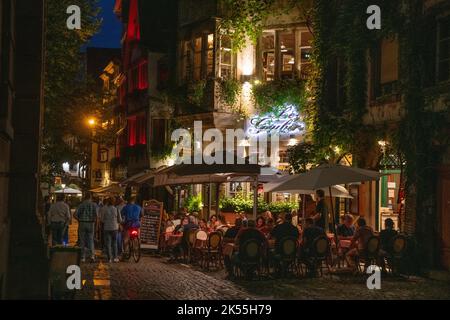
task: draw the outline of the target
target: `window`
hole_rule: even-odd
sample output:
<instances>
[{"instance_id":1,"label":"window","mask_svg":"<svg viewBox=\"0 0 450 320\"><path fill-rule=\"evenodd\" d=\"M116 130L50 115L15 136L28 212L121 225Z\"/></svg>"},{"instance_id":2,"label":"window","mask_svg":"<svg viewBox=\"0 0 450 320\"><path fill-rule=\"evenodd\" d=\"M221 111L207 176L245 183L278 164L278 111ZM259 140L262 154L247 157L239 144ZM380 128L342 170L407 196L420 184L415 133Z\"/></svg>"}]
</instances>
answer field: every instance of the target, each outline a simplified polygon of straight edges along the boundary
<instances>
[{"instance_id":1,"label":"window","mask_svg":"<svg viewBox=\"0 0 450 320\"><path fill-rule=\"evenodd\" d=\"M300 33L300 55L299 53L300 59L300 77L303 79L307 78L310 72L311 68L311 59L312 49L311 45L313 38L312 34L308 31L304 31Z\"/></svg>"},{"instance_id":2,"label":"window","mask_svg":"<svg viewBox=\"0 0 450 320\"><path fill-rule=\"evenodd\" d=\"M262 49L262 56L263 76L263 80L268 81L274 80L275 74L275 32L264 32L262 37L262 41L261 45Z\"/></svg>"},{"instance_id":3,"label":"window","mask_svg":"<svg viewBox=\"0 0 450 320\"><path fill-rule=\"evenodd\" d=\"M207 77L213 77L214 75L214 36L213 34L209 34L207 37L207 55L206 53L207 59Z\"/></svg>"},{"instance_id":4,"label":"window","mask_svg":"<svg viewBox=\"0 0 450 320\"><path fill-rule=\"evenodd\" d=\"M193 79L196 80L200 80L202 76L202 39L203 38L199 37L194 40L194 74Z\"/></svg>"},{"instance_id":5,"label":"window","mask_svg":"<svg viewBox=\"0 0 450 320\"><path fill-rule=\"evenodd\" d=\"M381 44L381 64L380 77L381 95L388 95L394 93L396 90L396 85L398 78L398 55L399 51L398 42L396 39L384 39Z\"/></svg>"},{"instance_id":6,"label":"window","mask_svg":"<svg viewBox=\"0 0 450 320\"><path fill-rule=\"evenodd\" d=\"M395 37L394 39L383 39L372 54L372 68L373 94L374 98L393 94L397 92L398 74L398 64L399 46L398 41Z\"/></svg>"},{"instance_id":7,"label":"window","mask_svg":"<svg viewBox=\"0 0 450 320\"><path fill-rule=\"evenodd\" d=\"M162 150L164 147L167 141L167 137L166 133L167 129L167 120L165 119L153 119L152 122L152 133L151 146L152 150Z\"/></svg>"},{"instance_id":8,"label":"window","mask_svg":"<svg viewBox=\"0 0 450 320\"><path fill-rule=\"evenodd\" d=\"M438 81L441 82L450 80L450 16L445 17L445 18L438 22L438 66L437 64L438 72Z\"/></svg>"},{"instance_id":9,"label":"window","mask_svg":"<svg viewBox=\"0 0 450 320\"><path fill-rule=\"evenodd\" d=\"M284 33L280 33L279 40L279 53L281 68L280 67L281 73L281 79L290 79L294 78L295 72L295 34L292 32Z\"/></svg>"},{"instance_id":10,"label":"window","mask_svg":"<svg viewBox=\"0 0 450 320\"><path fill-rule=\"evenodd\" d=\"M135 66L131 68L128 72L128 92L131 93L135 91L136 90L144 90L148 88L148 62L146 61L141 61Z\"/></svg>"},{"instance_id":11,"label":"window","mask_svg":"<svg viewBox=\"0 0 450 320\"><path fill-rule=\"evenodd\" d=\"M148 88L148 62L146 61L142 61L138 66L138 89L140 90L144 90Z\"/></svg>"},{"instance_id":12,"label":"window","mask_svg":"<svg viewBox=\"0 0 450 320\"><path fill-rule=\"evenodd\" d=\"M197 36L191 40L186 40L181 42L180 55L180 69L179 78L181 84L192 79L196 81L203 79L206 77L214 77L215 71L215 39L214 34L206 34L201 36Z\"/></svg>"},{"instance_id":13,"label":"window","mask_svg":"<svg viewBox=\"0 0 450 320\"><path fill-rule=\"evenodd\" d=\"M231 38L230 37L226 35L222 35L221 38L220 61L220 74L219 76L223 78L232 78L234 73L233 70L233 58Z\"/></svg>"},{"instance_id":14,"label":"window","mask_svg":"<svg viewBox=\"0 0 450 320\"><path fill-rule=\"evenodd\" d=\"M169 81L169 70L168 66L167 59L161 59L158 61L157 68L157 86L158 90L162 90L168 87Z\"/></svg>"},{"instance_id":15,"label":"window","mask_svg":"<svg viewBox=\"0 0 450 320\"><path fill-rule=\"evenodd\" d=\"M128 143L128 146L135 146L136 144L136 117L130 117L127 122Z\"/></svg>"},{"instance_id":16,"label":"window","mask_svg":"<svg viewBox=\"0 0 450 320\"><path fill-rule=\"evenodd\" d=\"M129 118L128 119L128 146L143 145L147 144L146 143L146 119L145 115L141 115L137 116L133 116Z\"/></svg>"},{"instance_id":17,"label":"window","mask_svg":"<svg viewBox=\"0 0 450 320\"><path fill-rule=\"evenodd\" d=\"M191 46L190 41L183 41L181 45L181 68L180 77L181 83L182 83L189 80L190 79L191 71Z\"/></svg>"},{"instance_id":18,"label":"window","mask_svg":"<svg viewBox=\"0 0 450 320\"><path fill-rule=\"evenodd\" d=\"M261 76L264 81L270 81L276 79L292 79L297 77L306 78L309 73L311 62L311 46L312 34L307 30L291 30L287 31L267 31L263 32L260 42L261 62L260 69L262 72Z\"/></svg>"},{"instance_id":19,"label":"window","mask_svg":"<svg viewBox=\"0 0 450 320\"><path fill-rule=\"evenodd\" d=\"M98 162L104 163L108 162L108 149L104 148L99 148L98 151Z\"/></svg>"}]
</instances>

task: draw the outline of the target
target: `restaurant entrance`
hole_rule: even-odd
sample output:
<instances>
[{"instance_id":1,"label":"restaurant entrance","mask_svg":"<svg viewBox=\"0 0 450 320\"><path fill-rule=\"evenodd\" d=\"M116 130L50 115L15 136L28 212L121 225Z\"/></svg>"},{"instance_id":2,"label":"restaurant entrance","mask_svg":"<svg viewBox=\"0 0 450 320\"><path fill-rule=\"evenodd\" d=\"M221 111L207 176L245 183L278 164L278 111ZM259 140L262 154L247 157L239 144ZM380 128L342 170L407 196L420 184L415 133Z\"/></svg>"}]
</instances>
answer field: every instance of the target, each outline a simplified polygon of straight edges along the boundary
<instances>
[{"instance_id":1,"label":"restaurant entrance","mask_svg":"<svg viewBox=\"0 0 450 320\"><path fill-rule=\"evenodd\" d=\"M376 222L378 231L384 229L384 221L389 218L393 220L395 229L401 229L401 221L402 213L404 210L405 204L404 189L403 191L404 181L402 170L402 161L400 157L390 152L385 152L383 155L379 165L380 172L385 174L378 183L376 202Z\"/></svg>"}]
</instances>

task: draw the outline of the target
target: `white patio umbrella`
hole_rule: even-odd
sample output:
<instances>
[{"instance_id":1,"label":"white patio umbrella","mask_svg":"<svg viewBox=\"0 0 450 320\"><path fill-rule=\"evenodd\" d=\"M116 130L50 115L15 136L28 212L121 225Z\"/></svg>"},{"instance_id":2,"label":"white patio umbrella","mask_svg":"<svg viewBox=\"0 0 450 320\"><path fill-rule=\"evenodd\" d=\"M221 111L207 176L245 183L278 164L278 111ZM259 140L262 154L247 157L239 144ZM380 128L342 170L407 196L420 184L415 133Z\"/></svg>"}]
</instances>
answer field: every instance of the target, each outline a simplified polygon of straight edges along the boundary
<instances>
[{"instance_id":1,"label":"white patio umbrella","mask_svg":"<svg viewBox=\"0 0 450 320\"><path fill-rule=\"evenodd\" d=\"M82 194L82 191L76 189L70 188L63 188L65 189L58 190L53 193L58 194L78 194L76 195Z\"/></svg>"},{"instance_id":2,"label":"white patio umbrella","mask_svg":"<svg viewBox=\"0 0 450 320\"><path fill-rule=\"evenodd\" d=\"M305 173L299 174L279 184L274 190L315 190L324 188L328 188L329 195L332 197L332 187L336 185L378 180L383 174L375 171L334 164L327 164L312 169ZM333 204L331 200L331 208L333 223L333 229L336 236L335 227L335 220Z\"/></svg>"},{"instance_id":3,"label":"white patio umbrella","mask_svg":"<svg viewBox=\"0 0 450 320\"><path fill-rule=\"evenodd\" d=\"M278 192L302 194L314 194L316 190L312 189L306 190L308 189L286 189L279 185L275 185L270 189L265 187L265 192ZM337 197L344 198L353 199L353 198L350 194L346 188L340 185L333 185L335 186L331 186L331 193L333 197ZM325 192L329 192L328 188L319 188Z\"/></svg>"}]
</instances>

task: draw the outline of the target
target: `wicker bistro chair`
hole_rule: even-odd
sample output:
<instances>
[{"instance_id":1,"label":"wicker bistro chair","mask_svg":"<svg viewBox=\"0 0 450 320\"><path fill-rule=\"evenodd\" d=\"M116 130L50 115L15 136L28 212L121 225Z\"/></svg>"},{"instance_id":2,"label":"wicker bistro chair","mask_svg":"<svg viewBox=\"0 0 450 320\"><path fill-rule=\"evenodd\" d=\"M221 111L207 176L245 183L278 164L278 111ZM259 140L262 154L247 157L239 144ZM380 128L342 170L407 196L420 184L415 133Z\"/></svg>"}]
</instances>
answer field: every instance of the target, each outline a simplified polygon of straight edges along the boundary
<instances>
[{"instance_id":1,"label":"wicker bistro chair","mask_svg":"<svg viewBox=\"0 0 450 320\"><path fill-rule=\"evenodd\" d=\"M271 261L276 271L279 275L284 276L290 271L295 271L298 273L297 255L298 249L298 242L296 238L292 237L287 237L275 242L275 249L271 253Z\"/></svg>"},{"instance_id":2,"label":"wicker bistro chair","mask_svg":"<svg viewBox=\"0 0 450 320\"><path fill-rule=\"evenodd\" d=\"M379 257L380 239L376 236L371 236L367 241L365 245L363 250L359 250L357 255L355 257L355 264L360 272L364 272L368 266L373 265L378 265ZM361 265L364 262L364 267L362 270Z\"/></svg>"},{"instance_id":3,"label":"wicker bistro chair","mask_svg":"<svg viewBox=\"0 0 450 320\"><path fill-rule=\"evenodd\" d=\"M198 230L195 235L195 240L192 249L191 248L193 262L202 264L203 260L203 251L207 246L208 235L205 231L201 230Z\"/></svg>"},{"instance_id":4,"label":"wicker bistro chair","mask_svg":"<svg viewBox=\"0 0 450 320\"><path fill-rule=\"evenodd\" d=\"M238 277L244 275L246 278L251 279L255 272L259 275L261 275L262 264L263 254L264 256L263 248L263 244L256 239L250 239L241 244L240 244L238 253L233 256L233 263L234 275Z\"/></svg>"},{"instance_id":5,"label":"wicker bistro chair","mask_svg":"<svg viewBox=\"0 0 450 320\"><path fill-rule=\"evenodd\" d=\"M401 235L397 235L392 239L387 252L386 251L386 256L382 257L385 260L388 267L393 274L397 273L398 268L399 264L402 259L407 248L407 240L405 236Z\"/></svg>"},{"instance_id":6,"label":"wicker bistro chair","mask_svg":"<svg viewBox=\"0 0 450 320\"><path fill-rule=\"evenodd\" d=\"M310 251L305 256L301 257L301 262L307 266L307 270L311 273L315 273L318 272L323 277L323 272L324 266L328 271L331 276L331 269L329 263L329 257L331 249L329 239L325 236L318 236L313 242L310 248Z\"/></svg>"},{"instance_id":7,"label":"wicker bistro chair","mask_svg":"<svg viewBox=\"0 0 450 320\"><path fill-rule=\"evenodd\" d=\"M197 231L198 230L190 230L184 233L183 232L183 237L181 243L181 247L183 254L183 259L186 263L190 263L191 261L192 247L195 240L195 235Z\"/></svg>"},{"instance_id":8,"label":"wicker bistro chair","mask_svg":"<svg viewBox=\"0 0 450 320\"><path fill-rule=\"evenodd\" d=\"M206 248L201 249L202 260L201 267L210 270L211 264L214 264L216 268L223 267L221 250L222 244L222 236L221 232L213 232L209 234Z\"/></svg>"}]
</instances>

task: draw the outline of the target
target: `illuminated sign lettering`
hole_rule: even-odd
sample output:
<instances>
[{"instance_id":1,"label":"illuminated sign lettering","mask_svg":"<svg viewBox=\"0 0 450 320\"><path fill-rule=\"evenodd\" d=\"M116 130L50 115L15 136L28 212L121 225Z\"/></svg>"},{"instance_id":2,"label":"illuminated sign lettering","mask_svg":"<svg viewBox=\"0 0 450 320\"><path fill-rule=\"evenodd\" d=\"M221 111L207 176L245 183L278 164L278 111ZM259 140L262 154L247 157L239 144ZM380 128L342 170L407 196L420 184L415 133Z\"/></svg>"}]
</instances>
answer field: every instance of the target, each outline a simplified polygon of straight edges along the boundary
<instances>
[{"instance_id":1,"label":"illuminated sign lettering","mask_svg":"<svg viewBox=\"0 0 450 320\"><path fill-rule=\"evenodd\" d=\"M247 132L250 135L256 135L263 133L285 135L292 135L304 133L305 129L305 123L301 119L296 107L292 105L287 105L278 111L275 111L251 117L249 121L249 126Z\"/></svg>"}]
</instances>

